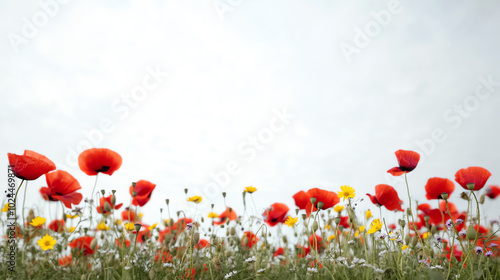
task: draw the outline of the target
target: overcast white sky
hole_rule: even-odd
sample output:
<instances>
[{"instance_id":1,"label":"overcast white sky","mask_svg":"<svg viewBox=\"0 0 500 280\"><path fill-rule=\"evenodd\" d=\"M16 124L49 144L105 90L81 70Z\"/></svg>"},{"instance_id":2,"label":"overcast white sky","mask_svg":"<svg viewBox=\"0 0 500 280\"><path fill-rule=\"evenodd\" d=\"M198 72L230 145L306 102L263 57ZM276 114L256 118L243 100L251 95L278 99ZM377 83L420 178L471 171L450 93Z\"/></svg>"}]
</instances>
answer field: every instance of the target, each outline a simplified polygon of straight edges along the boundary
<instances>
[{"instance_id":1,"label":"overcast white sky","mask_svg":"<svg viewBox=\"0 0 500 280\"><path fill-rule=\"evenodd\" d=\"M500 3L496 1L466 2L406 1L372 1L362 4L349 1L266 1L262 0L144 1L3 1L0 5L0 87L2 94L0 104L0 153L4 156L5 172L0 173L0 180L5 187L9 152L19 154L28 149L44 154L79 180L85 196L89 196L95 179L78 170L74 158L87 144L116 150L123 158L123 166L112 176L100 175L99 188L116 189L119 202L128 203L130 182L145 179L158 185L143 212L156 213L168 197L172 202L172 210L182 209L185 202L183 188L190 188L189 195L200 195L219 212L224 209L220 192L228 191L228 205L242 213L241 190L249 184L259 189L254 195L259 210L275 202L284 202L294 209L293 193L315 187L336 191L345 184L355 187L359 198L374 190L375 184L386 183L395 186L406 205L407 197L402 180L392 181L386 171L397 164L394 152L399 149L417 150L422 154L421 164L409 176L412 193L420 202L425 198L424 186L428 178L436 176L453 179L458 169L476 165L489 169L493 174L488 183L500 184L498 150L500 106ZM221 174L228 165L238 164L238 174L229 176L229 186L216 189L216 196L211 198L214 182L212 174ZM46 185L45 177L28 184L28 205L43 205L37 189ZM276 110L294 115L284 122L276 119ZM456 202L461 188L457 185L451 200ZM488 201L484 209L492 209L499 201ZM156 222L158 216L148 216L145 221ZM251 138L262 138L253 146Z\"/></svg>"}]
</instances>

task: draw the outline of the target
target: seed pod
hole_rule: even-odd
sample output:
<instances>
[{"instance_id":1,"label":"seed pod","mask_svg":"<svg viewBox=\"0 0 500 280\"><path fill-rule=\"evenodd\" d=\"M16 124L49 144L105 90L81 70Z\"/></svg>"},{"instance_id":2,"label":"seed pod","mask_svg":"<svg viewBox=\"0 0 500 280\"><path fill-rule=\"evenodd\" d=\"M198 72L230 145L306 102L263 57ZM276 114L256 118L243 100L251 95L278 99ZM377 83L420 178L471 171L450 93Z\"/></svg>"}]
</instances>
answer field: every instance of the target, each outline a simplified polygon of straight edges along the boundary
<instances>
[{"instance_id":1,"label":"seed pod","mask_svg":"<svg viewBox=\"0 0 500 280\"><path fill-rule=\"evenodd\" d=\"M112 208L110 204L106 201L104 205L104 210L107 212L111 212Z\"/></svg>"},{"instance_id":2,"label":"seed pod","mask_svg":"<svg viewBox=\"0 0 500 280\"><path fill-rule=\"evenodd\" d=\"M195 232L193 235L194 243L197 244L199 242L200 238L199 232Z\"/></svg>"},{"instance_id":3,"label":"seed pod","mask_svg":"<svg viewBox=\"0 0 500 280\"><path fill-rule=\"evenodd\" d=\"M399 219L398 222L401 227L404 228L406 224L406 221L403 219Z\"/></svg>"},{"instance_id":4,"label":"seed pod","mask_svg":"<svg viewBox=\"0 0 500 280\"><path fill-rule=\"evenodd\" d=\"M226 258L227 258L231 257L232 253L232 251L231 250L227 250L225 253Z\"/></svg>"},{"instance_id":5,"label":"seed pod","mask_svg":"<svg viewBox=\"0 0 500 280\"><path fill-rule=\"evenodd\" d=\"M284 235L283 234L283 238L282 238L284 243L287 244L288 241L286 236Z\"/></svg>"},{"instance_id":6,"label":"seed pod","mask_svg":"<svg viewBox=\"0 0 500 280\"><path fill-rule=\"evenodd\" d=\"M230 231L230 233L232 236L236 235L236 231L235 227L232 227Z\"/></svg>"},{"instance_id":7,"label":"seed pod","mask_svg":"<svg viewBox=\"0 0 500 280\"><path fill-rule=\"evenodd\" d=\"M91 241L90 246L90 248L93 250L95 250L97 246L97 239L95 238Z\"/></svg>"},{"instance_id":8,"label":"seed pod","mask_svg":"<svg viewBox=\"0 0 500 280\"><path fill-rule=\"evenodd\" d=\"M412 212L411 208L407 208L406 212L407 210L407 215L412 216Z\"/></svg>"},{"instance_id":9,"label":"seed pod","mask_svg":"<svg viewBox=\"0 0 500 280\"><path fill-rule=\"evenodd\" d=\"M112 195L110 200L112 205L116 205L116 197L114 194Z\"/></svg>"},{"instance_id":10,"label":"seed pod","mask_svg":"<svg viewBox=\"0 0 500 280\"><path fill-rule=\"evenodd\" d=\"M473 226L469 225L469 227L467 229L466 234L466 238L472 240L470 239L475 239L477 237L477 233L475 228Z\"/></svg>"},{"instance_id":11,"label":"seed pod","mask_svg":"<svg viewBox=\"0 0 500 280\"><path fill-rule=\"evenodd\" d=\"M317 209L319 210L323 208L324 204L323 202L319 201L317 204Z\"/></svg>"},{"instance_id":12,"label":"seed pod","mask_svg":"<svg viewBox=\"0 0 500 280\"><path fill-rule=\"evenodd\" d=\"M437 229L435 225L432 225L431 229L431 233L434 234L437 232Z\"/></svg>"},{"instance_id":13,"label":"seed pod","mask_svg":"<svg viewBox=\"0 0 500 280\"><path fill-rule=\"evenodd\" d=\"M418 241L418 240L417 236L413 236L411 242L412 247L415 247L417 245Z\"/></svg>"},{"instance_id":14,"label":"seed pod","mask_svg":"<svg viewBox=\"0 0 500 280\"><path fill-rule=\"evenodd\" d=\"M315 232L316 232L319 226L318 225L317 221L315 220L312 226L312 231Z\"/></svg>"},{"instance_id":15,"label":"seed pod","mask_svg":"<svg viewBox=\"0 0 500 280\"><path fill-rule=\"evenodd\" d=\"M479 202L480 204L484 204L485 200L485 196L487 195L483 194L480 196Z\"/></svg>"}]
</instances>

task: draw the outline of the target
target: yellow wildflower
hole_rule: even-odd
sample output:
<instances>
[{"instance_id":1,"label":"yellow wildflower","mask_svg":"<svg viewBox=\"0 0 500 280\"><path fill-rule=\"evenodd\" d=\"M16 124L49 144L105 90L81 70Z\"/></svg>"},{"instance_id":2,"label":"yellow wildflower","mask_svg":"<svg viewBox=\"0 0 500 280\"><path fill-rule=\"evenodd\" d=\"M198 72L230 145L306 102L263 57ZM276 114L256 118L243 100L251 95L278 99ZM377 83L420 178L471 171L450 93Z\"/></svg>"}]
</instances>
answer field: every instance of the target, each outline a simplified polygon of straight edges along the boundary
<instances>
[{"instance_id":1,"label":"yellow wildflower","mask_svg":"<svg viewBox=\"0 0 500 280\"><path fill-rule=\"evenodd\" d=\"M258 190L256 188L252 186L247 186L249 187L245 187L244 192L251 193L255 192L256 191Z\"/></svg>"},{"instance_id":2,"label":"yellow wildflower","mask_svg":"<svg viewBox=\"0 0 500 280\"><path fill-rule=\"evenodd\" d=\"M293 228L294 226L298 221L298 217L292 218L290 215L285 222L285 224Z\"/></svg>"},{"instance_id":3,"label":"yellow wildflower","mask_svg":"<svg viewBox=\"0 0 500 280\"><path fill-rule=\"evenodd\" d=\"M402 248L402 250L404 250L410 247L406 245L403 245Z\"/></svg>"},{"instance_id":4,"label":"yellow wildflower","mask_svg":"<svg viewBox=\"0 0 500 280\"><path fill-rule=\"evenodd\" d=\"M340 187L341 191L338 192L338 197L343 199L344 202L346 198L354 198L355 196L355 189L347 185Z\"/></svg>"},{"instance_id":5,"label":"yellow wildflower","mask_svg":"<svg viewBox=\"0 0 500 280\"><path fill-rule=\"evenodd\" d=\"M129 230L130 231L134 230L135 228L135 227L134 223L133 223L128 222L124 224L125 229Z\"/></svg>"},{"instance_id":6,"label":"yellow wildflower","mask_svg":"<svg viewBox=\"0 0 500 280\"><path fill-rule=\"evenodd\" d=\"M49 249L53 249L54 245L56 244L56 240L53 237L46 234L44 237L39 240L38 241L37 243L40 248L45 251Z\"/></svg>"},{"instance_id":7,"label":"yellow wildflower","mask_svg":"<svg viewBox=\"0 0 500 280\"><path fill-rule=\"evenodd\" d=\"M370 210L368 209L365 213L366 220L370 219L372 216L372 214Z\"/></svg>"},{"instance_id":8,"label":"yellow wildflower","mask_svg":"<svg viewBox=\"0 0 500 280\"><path fill-rule=\"evenodd\" d=\"M377 232L382 229L382 227L383 223L379 220L381 219L376 219L372 221L370 228L368 231L368 234L371 234Z\"/></svg>"},{"instance_id":9,"label":"yellow wildflower","mask_svg":"<svg viewBox=\"0 0 500 280\"><path fill-rule=\"evenodd\" d=\"M328 241L330 241L336 238L336 236L334 233L333 235L331 235L328 237Z\"/></svg>"},{"instance_id":10,"label":"yellow wildflower","mask_svg":"<svg viewBox=\"0 0 500 280\"><path fill-rule=\"evenodd\" d=\"M360 227L359 226L359 231L362 232L365 230L365 226L364 225Z\"/></svg>"},{"instance_id":11,"label":"yellow wildflower","mask_svg":"<svg viewBox=\"0 0 500 280\"><path fill-rule=\"evenodd\" d=\"M69 227L71 228L66 228L66 230L70 233L71 233L77 228L75 227Z\"/></svg>"},{"instance_id":12,"label":"yellow wildflower","mask_svg":"<svg viewBox=\"0 0 500 280\"><path fill-rule=\"evenodd\" d=\"M159 223L157 223L153 224L153 225L148 227L148 231L149 229L150 231L154 229L154 227L155 229L158 224Z\"/></svg>"},{"instance_id":13,"label":"yellow wildflower","mask_svg":"<svg viewBox=\"0 0 500 280\"><path fill-rule=\"evenodd\" d=\"M66 214L66 218L73 219L80 217L78 214L73 215L69 214Z\"/></svg>"},{"instance_id":14,"label":"yellow wildflower","mask_svg":"<svg viewBox=\"0 0 500 280\"><path fill-rule=\"evenodd\" d=\"M31 225L35 227L41 226L46 222L46 218L41 217L37 217L35 218L34 218L30 224Z\"/></svg>"},{"instance_id":15,"label":"yellow wildflower","mask_svg":"<svg viewBox=\"0 0 500 280\"><path fill-rule=\"evenodd\" d=\"M193 202L198 204L199 203L202 201L202 197L200 196L192 196L194 197L190 197L189 196L188 201Z\"/></svg>"},{"instance_id":16,"label":"yellow wildflower","mask_svg":"<svg viewBox=\"0 0 500 280\"><path fill-rule=\"evenodd\" d=\"M220 216L218 214L214 212L210 212L208 215L208 218L213 218L211 219L215 218L217 218Z\"/></svg>"},{"instance_id":17,"label":"yellow wildflower","mask_svg":"<svg viewBox=\"0 0 500 280\"><path fill-rule=\"evenodd\" d=\"M431 234L430 232L425 232L422 236L423 239L427 239Z\"/></svg>"},{"instance_id":18,"label":"yellow wildflower","mask_svg":"<svg viewBox=\"0 0 500 280\"><path fill-rule=\"evenodd\" d=\"M101 223L97 225L96 229L99 230L106 231L104 230L108 230L111 228L107 226L106 225L104 222L101 222Z\"/></svg>"},{"instance_id":19,"label":"yellow wildflower","mask_svg":"<svg viewBox=\"0 0 500 280\"><path fill-rule=\"evenodd\" d=\"M334 211L340 213L344 208L345 207L341 205L337 205L334 207Z\"/></svg>"}]
</instances>

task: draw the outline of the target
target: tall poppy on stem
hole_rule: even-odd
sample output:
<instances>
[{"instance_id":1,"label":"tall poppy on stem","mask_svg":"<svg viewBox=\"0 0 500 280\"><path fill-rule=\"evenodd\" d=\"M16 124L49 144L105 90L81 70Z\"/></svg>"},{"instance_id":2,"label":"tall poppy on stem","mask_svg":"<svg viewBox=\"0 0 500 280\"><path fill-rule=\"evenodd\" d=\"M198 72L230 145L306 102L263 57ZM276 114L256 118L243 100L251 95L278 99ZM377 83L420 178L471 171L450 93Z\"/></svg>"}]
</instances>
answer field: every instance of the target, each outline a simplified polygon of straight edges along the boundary
<instances>
[{"instance_id":1,"label":"tall poppy on stem","mask_svg":"<svg viewBox=\"0 0 500 280\"><path fill-rule=\"evenodd\" d=\"M119 154L109 149L105 148L92 148L82 152L78 158L78 163L81 170L85 173L90 176L96 175L99 173L103 173L108 175L112 175L115 171L119 169L122 163L122 159Z\"/></svg>"},{"instance_id":2,"label":"tall poppy on stem","mask_svg":"<svg viewBox=\"0 0 500 280\"><path fill-rule=\"evenodd\" d=\"M268 225L273 226L274 226L279 223L284 221L285 216L289 210L288 206L282 203L275 203L271 205L271 207L266 210L263 215L265 217L265 221Z\"/></svg>"},{"instance_id":3,"label":"tall poppy on stem","mask_svg":"<svg viewBox=\"0 0 500 280\"><path fill-rule=\"evenodd\" d=\"M136 183L131 186L130 185L129 191L132 197L133 197L132 204L136 206L138 205L142 207L143 206L150 200L152 193L156 186L156 185L148 181L144 180L141 180Z\"/></svg>"},{"instance_id":4,"label":"tall poppy on stem","mask_svg":"<svg viewBox=\"0 0 500 280\"><path fill-rule=\"evenodd\" d=\"M35 152L29 150L25 150L23 155L19 155L8 153L9 165L15 176L21 179L26 180L33 180L37 179L41 176L51 171L56 169L55 164L46 157L42 155Z\"/></svg>"},{"instance_id":5,"label":"tall poppy on stem","mask_svg":"<svg viewBox=\"0 0 500 280\"><path fill-rule=\"evenodd\" d=\"M494 199L499 195L500 195L500 188L498 186L494 185L490 186L486 189L486 194L489 198Z\"/></svg>"},{"instance_id":6,"label":"tall poppy on stem","mask_svg":"<svg viewBox=\"0 0 500 280\"><path fill-rule=\"evenodd\" d=\"M318 211L317 207L319 202L323 203L321 209L327 209L332 207L341 201L339 197L338 197L337 193L317 188L311 188L307 192L301 191L297 193L293 196L297 207L301 209L305 209L308 217L312 211Z\"/></svg>"},{"instance_id":7,"label":"tall poppy on stem","mask_svg":"<svg viewBox=\"0 0 500 280\"><path fill-rule=\"evenodd\" d=\"M68 208L72 208L72 204L77 205L80 203L83 197L82 194L75 192L81 188L81 187L76 179L67 172L62 170L58 170L53 172L45 174L46 180L48 187L41 187L40 192L45 200L56 201L60 201Z\"/></svg>"},{"instance_id":8,"label":"tall poppy on stem","mask_svg":"<svg viewBox=\"0 0 500 280\"><path fill-rule=\"evenodd\" d=\"M100 213L102 213L104 215L108 215L112 213L111 211L114 209L119 209L124 204L122 203L115 205L116 201L113 204L113 195L109 195L108 197L101 197L100 200L100 204L97 208L97 212Z\"/></svg>"},{"instance_id":9,"label":"tall poppy on stem","mask_svg":"<svg viewBox=\"0 0 500 280\"><path fill-rule=\"evenodd\" d=\"M408 173L415 169L420 159L420 155L417 152L405 150L399 150L395 152L398 161L399 167L394 167L386 171L394 176L400 176L404 174L405 172Z\"/></svg>"},{"instance_id":10,"label":"tall poppy on stem","mask_svg":"<svg viewBox=\"0 0 500 280\"><path fill-rule=\"evenodd\" d=\"M94 249L93 247L92 249L91 244L94 239L94 237L86 236L82 236L84 237L77 238L68 244L71 248L75 248L79 250L83 251L84 256L93 254L95 249L99 246L96 245Z\"/></svg>"},{"instance_id":11,"label":"tall poppy on stem","mask_svg":"<svg viewBox=\"0 0 500 280\"><path fill-rule=\"evenodd\" d=\"M384 206L390 211L396 210L403 211L401 205L403 202L399 197L397 191L391 186L384 184L380 184L375 186L375 195L367 194L372 202L380 207Z\"/></svg>"},{"instance_id":12,"label":"tall poppy on stem","mask_svg":"<svg viewBox=\"0 0 500 280\"><path fill-rule=\"evenodd\" d=\"M227 207L225 211L221 213L218 217L219 220L217 221L213 221L213 224L216 225L220 225L224 223L229 219L230 221L235 220L237 219L237 215L233 208Z\"/></svg>"},{"instance_id":13,"label":"tall poppy on stem","mask_svg":"<svg viewBox=\"0 0 500 280\"><path fill-rule=\"evenodd\" d=\"M445 178L433 177L428 180L425 187L426 193L426 198L430 200L433 199L441 199L443 193L447 193L449 197L453 192L455 188L455 187L454 183L450 180Z\"/></svg>"},{"instance_id":14,"label":"tall poppy on stem","mask_svg":"<svg viewBox=\"0 0 500 280\"><path fill-rule=\"evenodd\" d=\"M461 169L455 173L455 181L459 183L464 189L469 190L468 185L473 183L473 190L476 191L482 189L491 175L491 174L487 169L480 167L467 167L469 168Z\"/></svg>"}]
</instances>

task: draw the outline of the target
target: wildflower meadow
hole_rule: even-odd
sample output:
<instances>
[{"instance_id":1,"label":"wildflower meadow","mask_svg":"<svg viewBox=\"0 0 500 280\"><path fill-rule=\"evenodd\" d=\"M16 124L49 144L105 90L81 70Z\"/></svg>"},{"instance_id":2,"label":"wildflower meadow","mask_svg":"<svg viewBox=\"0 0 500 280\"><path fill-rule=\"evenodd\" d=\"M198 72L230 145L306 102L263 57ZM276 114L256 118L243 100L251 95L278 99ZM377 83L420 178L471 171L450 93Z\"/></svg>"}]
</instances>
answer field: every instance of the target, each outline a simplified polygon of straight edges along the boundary
<instances>
[{"instance_id":1,"label":"wildflower meadow","mask_svg":"<svg viewBox=\"0 0 500 280\"><path fill-rule=\"evenodd\" d=\"M454 178L430 177L425 186L427 202L412 200L412 190L423 186L412 186L412 173L417 172L420 155L415 151L399 150L395 152L394 167L386 167L391 176L404 176L405 188L381 184L374 186L370 193L359 193L355 186L342 185L324 189L312 187L295 193L283 194L294 197L295 205L287 205L278 201L262 212L255 206L259 196L259 186L240 186L241 201L225 201L226 193L219 193L224 199L224 212L206 211L196 208L206 198L191 194L188 189L178 189L193 207L191 212L169 210L176 202L166 198L161 213L145 213L142 209L155 194L156 184L145 179L133 182L128 187L128 201L117 201L115 190L99 185L100 176L112 176L122 165L122 156L107 148L92 148L79 153L78 162L81 172L96 178L94 186L81 186L71 173L58 169L52 161L43 155L29 150L20 155L8 153L9 169L8 184L0 218L3 235L0 279L369 279L500 279L499 238L499 221L490 221L481 208L483 204L496 203L500 188L489 183L490 171L478 166L465 167L457 171ZM18 195L21 189L28 189L29 195L39 195L48 203L53 205L54 213L42 213L39 208L25 206L25 196ZM372 202L370 209L357 209L361 198ZM46 186L26 185L31 181L45 177ZM93 196L87 199L78 191L83 188L91 188ZM147 224L142 222L144 215L160 218L155 223ZM461 209L454 204L461 199L467 201L467 208ZM235 213L234 205L243 205L244 213ZM404 205L401 197L408 197L409 203Z\"/></svg>"}]
</instances>

